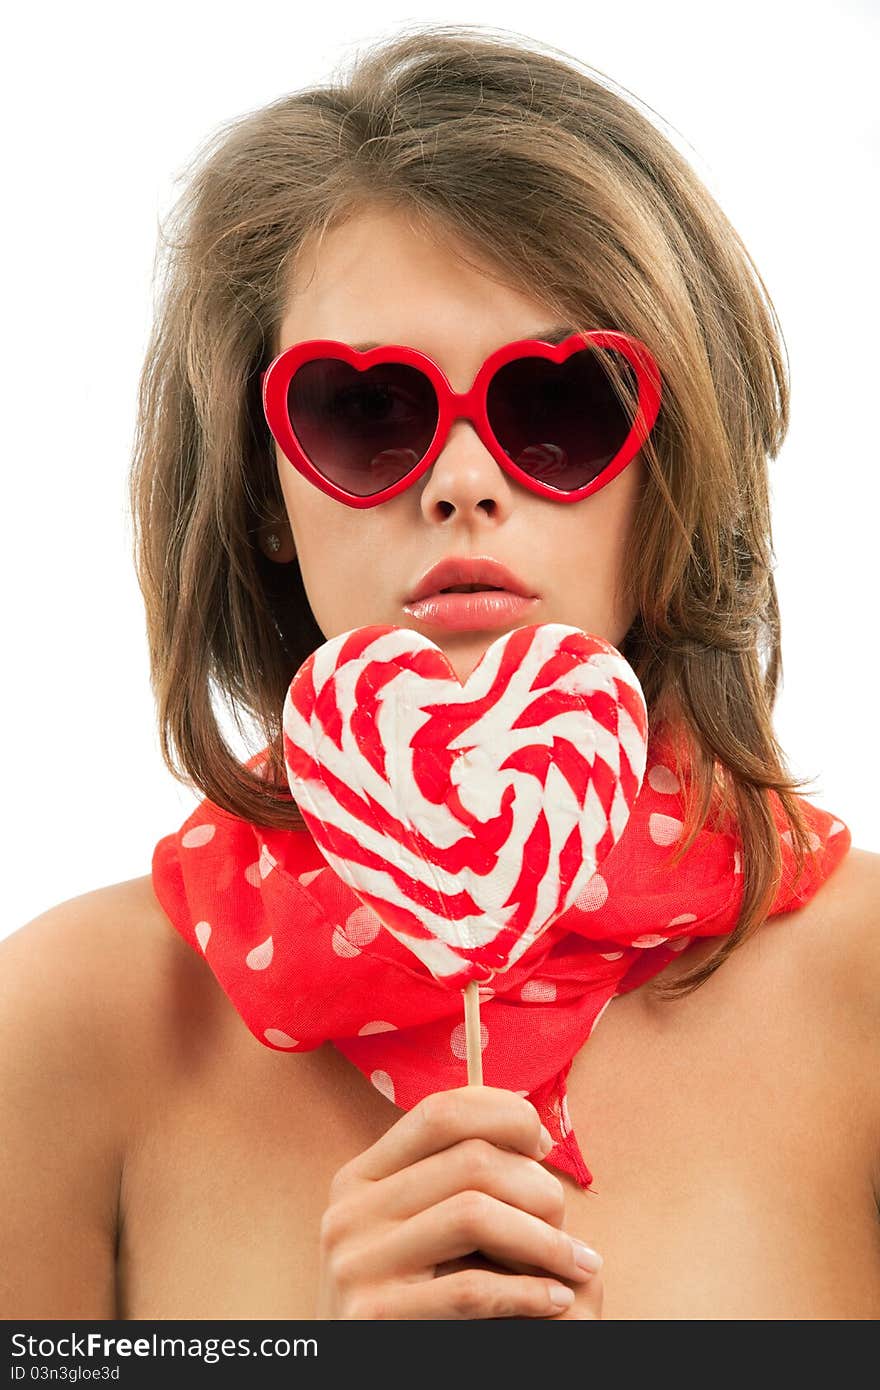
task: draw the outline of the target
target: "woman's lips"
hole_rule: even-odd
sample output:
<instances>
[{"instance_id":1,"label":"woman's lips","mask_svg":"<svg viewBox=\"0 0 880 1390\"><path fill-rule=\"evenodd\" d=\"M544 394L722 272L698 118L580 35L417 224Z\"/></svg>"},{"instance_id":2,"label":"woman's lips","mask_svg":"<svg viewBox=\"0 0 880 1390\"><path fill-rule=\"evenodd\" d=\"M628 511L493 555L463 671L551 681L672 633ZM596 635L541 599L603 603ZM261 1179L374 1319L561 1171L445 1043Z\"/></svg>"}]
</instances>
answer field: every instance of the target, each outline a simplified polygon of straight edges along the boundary
<instances>
[{"instance_id":1,"label":"woman's lips","mask_svg":"<svg viewBox=\"0 0 880 1390\"><path fill-rule=\"evenodd\" d=\"M523 619L539 601L537 597L526 597L500 588L469 592L437 592L403 605L404 611L418 622L444 630L475 631L506 627L512 622Z\"/></svg>"}]
</instances>

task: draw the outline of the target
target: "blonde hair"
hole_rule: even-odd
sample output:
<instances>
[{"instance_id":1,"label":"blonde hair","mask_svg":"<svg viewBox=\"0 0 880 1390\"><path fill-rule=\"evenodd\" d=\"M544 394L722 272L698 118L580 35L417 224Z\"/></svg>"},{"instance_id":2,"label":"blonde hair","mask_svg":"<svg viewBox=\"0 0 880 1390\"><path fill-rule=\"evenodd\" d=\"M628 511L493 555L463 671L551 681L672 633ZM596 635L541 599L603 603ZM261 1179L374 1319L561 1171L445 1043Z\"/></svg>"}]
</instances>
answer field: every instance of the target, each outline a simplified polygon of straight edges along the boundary
<instances>
[{"instance_id":1,"label":"blonde hair","mask_svg":"<svg viewBox=\"0 0 880 1390\"><path fill-rule=\"evenodd\" d=\"M699 986L766 917L780 880L782 856L769 798L777 795L791 828L798 872L811 849L796 789L771 723L782 666L767 471L787 432L789 396L781 335L769 295L737 233L686 160L635 104L566 53L478 27L429 25L361 52L347 77L285 96L225 126L199 153L161 239L164 266L154 326L141 377L131 491L137 573L143 594L162 752L170 771L225 809L257 824L295 828L303 823L286 787L280 731L283 697L298 666L325 639L312 616L296 564L279 568L260 554L254 531L283 510L271 438L262 413L259 377L278 349L279 328L303 243L376 204L402 210L419 228L447 230L485 266L488 247L502 283L540 297L576 328L617 328L647 343L664 378L661 413L642 455L648 474L632 537L627 583L639 613L620 647L642 683L652 726L681 729L692 779L683 834L670 862L677 863L715 812L737 815L744 896L737 925L710 959L659 992L671 995ZM223 740L213 696L223 699L241 729L243 712L255 723L271 753L264 773L243 764Z\"/></svg>"}]
</instances>

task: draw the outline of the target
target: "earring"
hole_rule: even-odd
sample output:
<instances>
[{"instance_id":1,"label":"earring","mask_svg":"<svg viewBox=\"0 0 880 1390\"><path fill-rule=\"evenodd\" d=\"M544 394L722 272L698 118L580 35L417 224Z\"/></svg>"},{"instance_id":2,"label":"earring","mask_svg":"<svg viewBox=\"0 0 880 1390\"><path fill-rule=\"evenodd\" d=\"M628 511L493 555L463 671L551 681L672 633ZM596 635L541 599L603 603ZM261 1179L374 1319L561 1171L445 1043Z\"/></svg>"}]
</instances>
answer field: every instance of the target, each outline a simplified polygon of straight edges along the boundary
<instances>
[{"instance_id":1,"label":"earring","mask_svg":"<svg viewBox=\"0 0 880 1390\"><path fill-rule=\"evenodd\" d=\"M257 538L260 548L265 555L276 563L283 564L288 563L296 558L296 551L290 526L283 520L274 517L258 529Z\"/></svg>"}]
</instances>

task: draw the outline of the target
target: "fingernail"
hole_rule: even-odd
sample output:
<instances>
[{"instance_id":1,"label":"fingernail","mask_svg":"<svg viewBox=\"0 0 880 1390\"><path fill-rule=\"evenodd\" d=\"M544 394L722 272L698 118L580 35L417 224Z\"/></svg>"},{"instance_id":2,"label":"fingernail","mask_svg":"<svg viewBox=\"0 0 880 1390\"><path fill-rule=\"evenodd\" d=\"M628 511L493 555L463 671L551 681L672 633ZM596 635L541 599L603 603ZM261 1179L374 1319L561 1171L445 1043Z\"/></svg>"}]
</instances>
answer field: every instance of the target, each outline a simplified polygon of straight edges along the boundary
<instances>
[{"instance_id":1,"label":"fingernail","mask_svg":"<svg viewBox=\"0 0 880 1390\"><path fill-rule=\"evenodd\" d=\"M574 1300L574 1292L571 1288L561 1285L552 1285L550 1288L550 1300L552 1305L558 1309L562 1309L570 1307Z\"/></svg>"},{"instance_id":2,"label":"fingernail","mask_svg":"<svg viewBox=\"0 0 880 1390\"><path fill-rule=\"evenodd\" d=\"M575 1261L579 1268L595 1274L603 1265L603 1258L593 1249L575 1238L571 1238Z\"/></svg>"},{"instance_id":3,"label":"fingernail","mask_svg":"<svg viewBox=\"0 0 880 1390\"><path fill-rule=\"evenodd\" d=\"M554 1141L546 1127L542 1124L540 1130L540 1134L539 1138L542 1158L547 1155L554 1146Z\"/></svg>"}]
</instances>

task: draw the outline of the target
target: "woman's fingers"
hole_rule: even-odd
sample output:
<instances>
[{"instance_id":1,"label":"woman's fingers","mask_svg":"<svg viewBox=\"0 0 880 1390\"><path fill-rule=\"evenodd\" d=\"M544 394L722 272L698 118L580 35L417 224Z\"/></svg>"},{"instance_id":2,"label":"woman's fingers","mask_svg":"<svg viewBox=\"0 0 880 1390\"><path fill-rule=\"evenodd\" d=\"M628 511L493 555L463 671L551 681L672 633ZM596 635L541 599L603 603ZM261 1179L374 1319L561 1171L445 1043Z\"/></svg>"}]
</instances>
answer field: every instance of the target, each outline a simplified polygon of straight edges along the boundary
<instances>
[{"instance_id":1,"label":"woman's fingers","mask_svg":"<svg viewBox=\"0 0 880 1390\"><path fill-rule=\"evenodd\" d=\"M481 1190L503 1202L515 1206L557 1227L563 1225L565 1212L565 1193L561 1181L534 1159L496 1147L482 1137L472 1137L427 1157L388 1177L383 1183L381 1194L377 1185L363 1195L361 1210L373 1208L399 1220L405 1220L428 1207L469 1189Z\"/></svg>"},{"instance_id":2,"label":"woman's fingers","mask_svg":"<svg viewBox=\"0 0 880 1390\"><path fill-rule=\"evenodd\" d=\"M514 1261L581 1283L597 1271L598 1259L585 1245L533 1215L477 1189L469 1189L422 1210L405 1222L391 1222L372 1236L369 1256L372 1275L379 1280L408 1277L425 1270L425 1252L431 1250L434 1265L477 1251L501 1265ZM345 1283L348 1275L355 1279L362 1262L362 1252L356 1244L347 1251L348 1270L337 1265L335 1271L338 1282Z\"/></svg>"},{"instance_id":3,"label":"woman's fingers","mask_svg":"<svg viewBox=\"0 0 880 1390\"><path fill-rule=\"evenodd\" d=\"M430 1155L477 1134L493 1144L540 1160L551 1150L552 1140L542 1125L535 1108L523 1098L503 1089L479 1086L468 1086L429 1094L399 1120L367 1150L342 1168L336 1176L339 1184L348 1178L380 1180Z\"/></svg>"},{"instance_id":4,"label":"woman's fingers","mask_svg":"<svg viewBox=\"0 0 880 1390\"><path fill-rule=\"evenodd\" d=\"M470 1086L430 1095L398 1120L380 1139L335 1173L320 1226L321 1263L317 1303L318 1317L393 1318L601 1317L602 1289L594 1274L602 1260L564 1231L564 1187L540 1162L553 1146L534 1107L520 1095L496 1088ZM571 1303L571 1284L580 1287L575 1314L564 1311Z\"/></svg>"},{"instance_id":5,"label":"woman's fingers","mask_svg":"<svg viewBox=\"0 0 880 1390\"><path fill-rule=\"evenodd\" d=\"M356 1319L382 1320L439 1319L546 1318L556 1316L570 1308L574 1299L573 1290L552 1280L518 1275L493 1273L481 1268L467 1268L441 1277L408 1284L375 1285L352 1300L347 1316Z\"/></svg>"}]
</instances>

